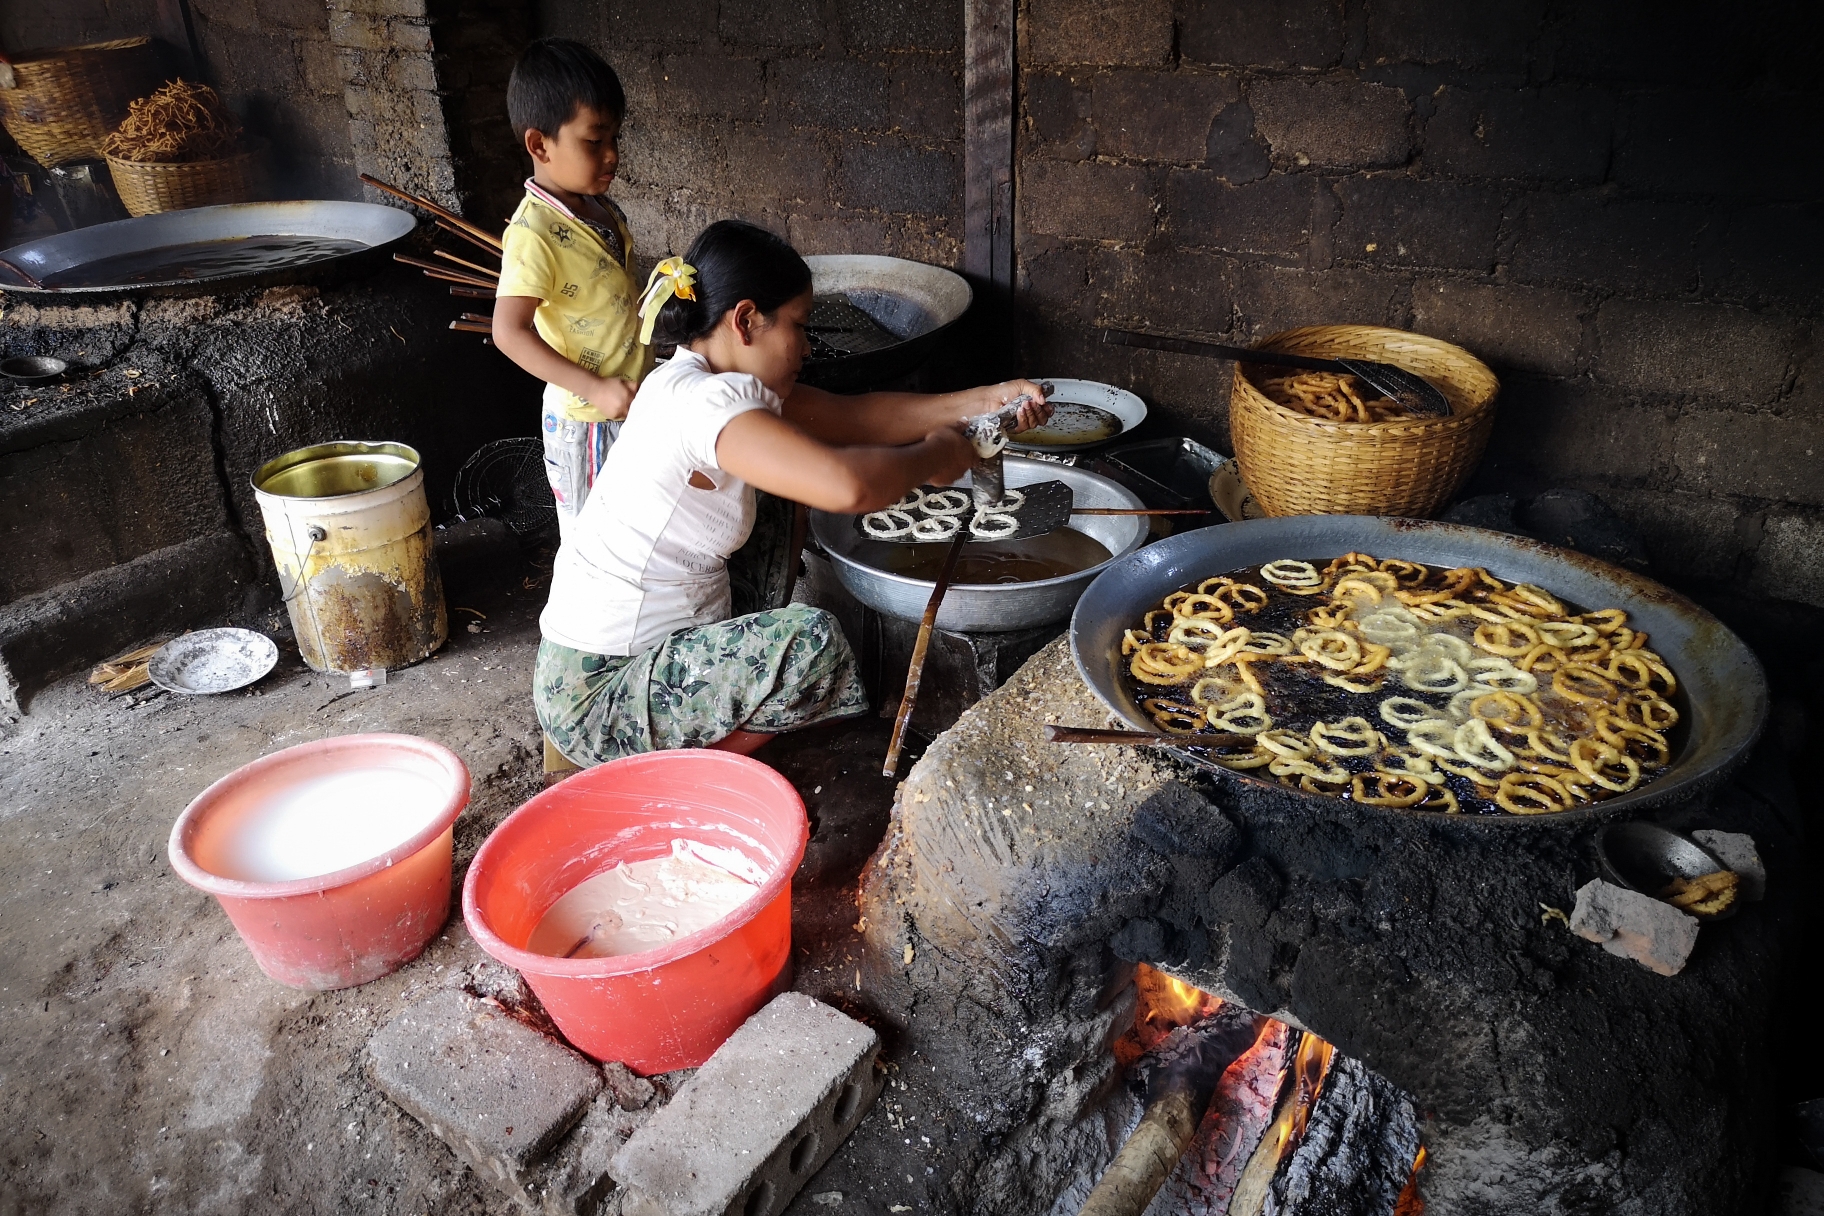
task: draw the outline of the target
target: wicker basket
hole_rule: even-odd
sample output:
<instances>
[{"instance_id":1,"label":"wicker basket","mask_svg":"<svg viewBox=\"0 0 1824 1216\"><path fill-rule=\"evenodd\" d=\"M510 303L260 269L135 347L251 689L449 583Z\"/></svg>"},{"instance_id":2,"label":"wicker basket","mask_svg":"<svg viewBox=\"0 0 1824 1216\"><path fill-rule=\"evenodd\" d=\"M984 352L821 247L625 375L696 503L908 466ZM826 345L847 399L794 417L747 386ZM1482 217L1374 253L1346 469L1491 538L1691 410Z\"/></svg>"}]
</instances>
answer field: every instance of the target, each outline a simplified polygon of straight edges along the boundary
<instances>
[{"instance_id":1,"label":"wicker basket","mask_svg":"<svg viewBox=\"0 0 1824 1216\"><path fill-rule=\"evenodd\" d=\"M76 160L101 158L103 139L127 116L129 103L158 89L164 78L160 58L150 38L142 37L73 47L31 52L14 58L15 89L0 89L0 121L26 153L47 168Z\"/></svg>"},{"instance_id":2,"label":"wicker basket","mask_svg":"<svg viewBox=\"0 0 1824 1216\"><path fill-rule=\"evenodd\" d=\"M1236 365L1230 410L1231 436L1244 482L1268 515L1353 514L1429 517L1446 505L1470 475L1484 450L1493 424L1498 382L1488 367L1459 347L1428 337L1380 327L1339 325L1302 328L1275 335L1260 343L1259 348L1319 357L1353 357L1393 364L1426 378L1452 402L1451 416L1370 423L1339 423L1316 419L1272 402L1243 374L1260 368Z\"/></svg>"},{"instance_id":3,"label":"wicker basket","mask_svg":"<svg viewBox=\"0 0 1824 1216\"><path fill-rule=\"evenodd\" d=\"M175 163L130 162L110 155L106 157L118 195L131 215L137 217L152 213L220 204L254 201L263 195L266 180L263 159L266 145L264 140L252 142L244 151L223 159Z\"/></svg>"}]
</instances>

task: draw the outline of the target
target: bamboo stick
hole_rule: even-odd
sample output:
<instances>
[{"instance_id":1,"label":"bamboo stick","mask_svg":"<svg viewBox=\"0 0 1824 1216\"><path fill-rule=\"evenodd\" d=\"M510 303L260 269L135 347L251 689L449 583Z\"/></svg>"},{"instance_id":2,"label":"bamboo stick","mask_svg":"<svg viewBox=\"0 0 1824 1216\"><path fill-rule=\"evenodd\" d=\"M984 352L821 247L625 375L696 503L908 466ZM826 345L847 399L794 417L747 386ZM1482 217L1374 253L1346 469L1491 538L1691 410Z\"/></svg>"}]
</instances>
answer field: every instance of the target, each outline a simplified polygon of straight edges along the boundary
<instances>
[{"instance_id":1,"label":"bamboo stick","mask_svg":"<svg viewBox=\"0 0 1824 1216\"><path fill-rule=\"evenodd\" d=\"M498 280L499 272L457 257L441 249L433 249L433 254L474 271L484 277Z\"/></svg>"},{"instance_id":2,"label":"bamboo stick","mask_svg":"<svg viewBox=\"0 0 1824 1216\"><path fill-rule=\"evenodd\" d=\"M447 209L431 201L402 190L362 172L360 178L363 182L412 204L461 228L469 234L485 242L492 248L498 251L502 248L499 239Z\"/></svg>"},{"instance_id":3,"label":"bamboo stick","mask_svg":"<svg viewBox=\"0 0 1824 1216\"><path fill-rule=\"evenodd\" d=\"M497 256L501 256L502 250L500 246L492 244L477 237L465 229L440 218L436 218L435 223L441 228Z\"/></svg>"},{"instance_id":4,"label":"bamboo stick","mask_svg":"<svg viewBox=\"0 0 1824 1216\"><path fill-rule=\"evenodd\" d=\"M448 289L451 295L459 298L478 299L493 299L497 298L496 290L464 286L452 286Z\"/></svg>"},{"instance_id":5,"label":"bamboo stick","mask_svg":"<svg viewBox=\"0 0 1824 1216\"><path fill-rule=\"evenodd\" d=\"M463 273L437 263L415 258L399 252L393 255L395 261L419 268L425 272L428 276L482 288L495 287L493 283L470 274Z\"/></svg>"},{"instance_id":6,"label":"bamboo stick","mask_svg":"<svg viewBox=\"0 0 1824 1216\"><path fill-rule=\"evenodd\" d=\"M896 777L905 732L916 705L931 634L943 599L969 533L966 529L959 529L941 567L923 615L910 661L906 685L890 738L889 749L883 769L883 777Z\"/></svg>"}]
</instances>

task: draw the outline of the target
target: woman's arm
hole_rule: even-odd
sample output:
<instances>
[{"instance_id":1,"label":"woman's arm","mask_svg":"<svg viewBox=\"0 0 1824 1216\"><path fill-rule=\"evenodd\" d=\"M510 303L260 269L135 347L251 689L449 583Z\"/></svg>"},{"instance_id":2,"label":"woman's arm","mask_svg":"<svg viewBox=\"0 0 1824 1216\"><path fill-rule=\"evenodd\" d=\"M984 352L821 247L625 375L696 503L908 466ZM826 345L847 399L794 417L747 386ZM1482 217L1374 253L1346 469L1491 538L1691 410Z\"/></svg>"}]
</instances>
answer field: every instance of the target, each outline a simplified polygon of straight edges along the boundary
<instances>
[{"instance_id":1,"label":"woman's arm","mask_svg":"<svg viewBox=\"0 0 1824 1216\"><path fill-rule=\"evenodd\" d=\"M602 420L617 420L625 418L636 387L630 380L598 376L560 354L537 333L533 322L540 299L528 296L502 296L497 299L493 313L492 338L496 346L521 368L537 378L565 389L587 402L603 414Z\"/></svg>"},{"instance_id":2,"label":"woman's arm","mask_svg":"<svg viewBox=\"0 0 1824 1216\"><path fill-rule=\"evenodd\" d=\"M952 426L940 424L915 442L894 446L831 446L765 410L755 409L738 415L724 426L716 442L717 465L759 489L820 509L845 513L864 513L888 507L914 486L927 482L944 483L955 479L970 467L974 456L972 445Z\"/></svg>"},{"instance_id":3,"label":"woman's arm","mask_svg":"<svg viewBox=\"0 0 1824 1216\"><path fill-rule=\"evenodd\" d=\"M800 384L784 402L783 417L822 443L840 446L863 444L907 444L966 418L995 411L1024 394L1035 399L1021 408L1021 431L1043 423L1051 413L1037 384L1024 380L1016 380L955 393L934 395L884 391L848 397Z\"/></svg>"}]
</instances>

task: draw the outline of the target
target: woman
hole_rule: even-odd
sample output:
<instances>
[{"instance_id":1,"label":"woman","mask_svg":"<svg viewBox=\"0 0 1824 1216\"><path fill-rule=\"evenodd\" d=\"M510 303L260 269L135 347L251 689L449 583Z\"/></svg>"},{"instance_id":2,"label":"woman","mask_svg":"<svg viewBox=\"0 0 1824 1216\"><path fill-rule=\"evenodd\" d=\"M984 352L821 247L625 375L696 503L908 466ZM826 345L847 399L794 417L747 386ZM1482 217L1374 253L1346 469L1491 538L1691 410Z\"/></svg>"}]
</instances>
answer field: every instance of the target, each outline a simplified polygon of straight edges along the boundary
<instances>
[{"instance_id":1,"label":"woman","mask_svg":"<svg viewBox=\"0 0 1824 1216\"><path fill-rule=\"evenodd\" d=\"M744 542L753 524L755 488L828 511L857 513L883 509L920 483L950 481L968 469L974 453L956 424L1027 395L1021 427L1040 425L1051 413L1036 385L1022 380L944 396L884 392L846 398L795 383L808 349L803 330L812 305L810 269L789 244L753 225L722 220L702 232L683 259L669 259L654 271L642 308L647 338L676 344L676 354L644 381L590 497L558 554L535 673L535 705L545 734L572 763L588 765L648 750L709 745L748 754L779 732L867 711L853 653L829 613L798 604L731 618L726 559Z\"/></svg>"}]
</instances>

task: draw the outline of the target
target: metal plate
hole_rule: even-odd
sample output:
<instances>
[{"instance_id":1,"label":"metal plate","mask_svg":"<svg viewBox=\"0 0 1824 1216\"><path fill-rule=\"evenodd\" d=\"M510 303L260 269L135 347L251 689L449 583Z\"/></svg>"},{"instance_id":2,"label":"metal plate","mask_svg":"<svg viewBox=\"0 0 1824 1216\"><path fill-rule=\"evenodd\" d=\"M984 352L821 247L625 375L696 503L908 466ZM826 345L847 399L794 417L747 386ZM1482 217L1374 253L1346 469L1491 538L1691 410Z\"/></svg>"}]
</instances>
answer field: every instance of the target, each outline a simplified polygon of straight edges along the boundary
<instances>
[{"instance_id":1,"label":"metal plate","mask_svg":"<svg viewBox=\"0 0 1824 1216\"><path fill-rule=\"evenodd\" d=\"M235 690L256 682L275 667L278 657L278 647L268 636L249 630L223 627L197 631L179 637L158 650L148 662L148 674L153 683L171 692L185 694L211 694Z\"/></svg>"},{"instance_id":2,"label":"metal plate","mask_svg":"<svg viewBox=\"0 0 1824 1216\"><path fill-rule=\"evenodd\" d=\"M220 276L53 289L34 288L19 283L11 274L0 269L0 290L34 297L113 296L198 290L213 291L292 279L381 250L410 234L418 223L410 213L392 207L360 202L315 200L234 204L171 211L81 228L22 244L0 253L0 257L39 280L93 262L173 246L261 237L299 237L358 242L363 248L331 258L263 274L234 273Z\"/></svg>"},{"instance_id":3,"label":"metal plate","mask_svg":"<svg viewBox=\"0 0 1824 1216\"><path fill-rule=\"evenodd\" d=\"M1663 900L1662 890L1675 879L1694 879L1729 868L1710 852L1686 836L1655 824L1640 822L1627 822L1605 825L1595 837L1594 848L1603 876L1614 884ZM1680 909L1701 920L1722 920L1734 916L1742 902L1739 891L1736 898L1719 914Z\"/></svg>"},{"instance_id":4,"label":"metal plate","mask_svg":"<svg viewBox=\"0 0 1824 1216\"><path fill-rule=\"evenodd\" d=\"M1109 442L1135 429L1147 417L1147 406L1136 394L1109 384L1084 380L1045 377L1054 388L1047 399L1059 407L1050 423L1010 439L1009 446L1013 450L1044 453L1078 450ZM1099 426L1110 414L1119 425L1118 429L1104 429ZM1035 441L1035 436L1043 436L1043 441ZM1087 408L1071 409L1072 405Z\"/></svg>"},{"instance_id":5,"label":"metal plate","mask_svg":"<svg viewBox=\"0 0 1824 1216\"><path fill-rule=\"evenodd\" d=\"M1019 526L1014 532L1001 536L972 538L969 543L993 541L1013 541L1048 533L1066 525L1070 519L1074 503L1071 487L1060 481L1053 480L1012 487L1025 497L1017 511L1010 512ZM857 534L865 539L892 544L949 544L954 540L954 532L933 540L911 536L881 537L867 531L862 516L853 516L853 526ZM972 506L956 517L966 529L975 512ZM919 488L928 494L955 488L926 485ZM931 517L907 511L915 520Z\"/></svg>"},{"instance_id":6,"label":"metal plate","mask_svg":"<svg viewBox=\"0 0 1824 1216\"><path fill-rule=\"evenodd\" d=\"M1498 825L1613 819L1693 796L1717 782L1742 759L1763 730L1768 710L1768 686L1758 659L1735 634L1693 602L1637 574L1575 552L1507 534L1425 520L1341 515L1270 518L1216 526L1170 537L1107 565L1077 602L1069 633L1078 674L1108 707L1137 730L1160 733L1134 702L1119 677L1122 631L1170 592L1213 575L1283 557L1329 557L1354 551L1442 566L1483 566L1498 577L1537 584L1577 605L1623 608L1672 667L1688 700L1686 740L1666 772L1633 791L1591 806L1534 816L1478 815L1449 816L1452 822ZM1223 768L1223 778L1326 806L1335 799L1286 789L1274 782ZM1444 818L1436 813L1382 808L1392 814Z\"/></svg>"}]
</instances>

